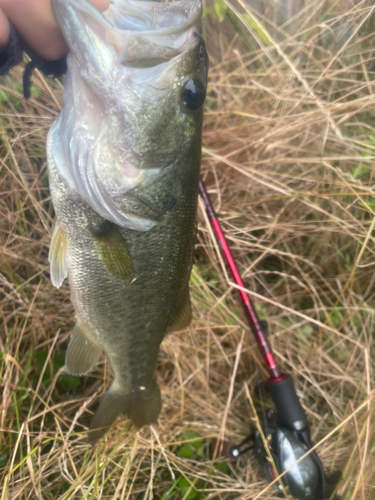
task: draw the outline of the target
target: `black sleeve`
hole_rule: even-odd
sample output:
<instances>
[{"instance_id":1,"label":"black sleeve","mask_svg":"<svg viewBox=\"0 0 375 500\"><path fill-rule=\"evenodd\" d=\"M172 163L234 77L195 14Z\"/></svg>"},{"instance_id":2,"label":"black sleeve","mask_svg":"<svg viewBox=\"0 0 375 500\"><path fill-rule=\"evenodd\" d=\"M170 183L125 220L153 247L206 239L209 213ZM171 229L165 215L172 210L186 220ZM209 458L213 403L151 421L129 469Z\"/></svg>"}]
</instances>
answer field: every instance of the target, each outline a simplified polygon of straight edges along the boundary
<instances>
[{"instance_id":1,"label":"black sleeve","mask_svg":"<svg viewBox=\"0 0 375 500\"><path fill-rule=\"evenodd\" d=\"M36 68L40 70L45 76L51 76L58 77L64 74L67 68L66 63L66 56L54 61L47 61L36 54L25 44L15 28L11 23L10 38L8 45L0 54L0 76L6 75L13 67L22 62L24 52L30 57L30 61L25 68L23 78L24 97L29 98L30 96L31 78L33 70Z\"/></svg>"}]
</instances>

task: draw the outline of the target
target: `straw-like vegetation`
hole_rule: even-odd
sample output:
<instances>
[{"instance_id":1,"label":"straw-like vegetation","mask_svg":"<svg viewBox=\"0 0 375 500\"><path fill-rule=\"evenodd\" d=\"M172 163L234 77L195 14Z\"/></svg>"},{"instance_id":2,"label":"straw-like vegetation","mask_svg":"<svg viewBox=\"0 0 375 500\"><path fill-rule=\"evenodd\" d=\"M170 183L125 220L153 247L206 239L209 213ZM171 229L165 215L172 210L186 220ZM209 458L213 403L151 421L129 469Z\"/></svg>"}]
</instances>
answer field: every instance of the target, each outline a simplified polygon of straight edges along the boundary
<instances>
[{"instance_id":1,"label":"straw-like vegetation","mask_svg":"<svg viewBox=\"0 0 375 500\"><path fill-rule=\"evenodd\" d=\"M205 9L204 27L211 63L203 142L202 174L260 315L269 321L269 337L279 363L293 378L311 424L313 441L327 472L342 470L338 492L344 499L375 499L374 379L375 245L375 168L375 7L364 1L296 1L259 4L250 9L240 0L233 5L221 0ZM157 372L163 395L163 409L158 425L138 432L122 417L96 449L89 448L86 433L93 409L110 381L110 370L104 357L90 375L80 379L64 373L64 355L74 318L67 282L59 291L51 285L47 258L53 217L45 161L45 136L62 103L62 82L47 81L36 73L30 101L22 99L20 67L1 82L0 217L0 292L1 296L0 354L0 496L1 500L136 499L270 499L277 495L248 454L233 464L213 451L213 444L217 438L237 443L248 433L247 425L255 423L250 403L254 404L262 424L262 407L268 411L272 405L260 383L267 375L217 251L201 206L199 212L199 233L191 285L194 319L188 330L168 336L162 345Z\"/></svg>"}]
</instances>

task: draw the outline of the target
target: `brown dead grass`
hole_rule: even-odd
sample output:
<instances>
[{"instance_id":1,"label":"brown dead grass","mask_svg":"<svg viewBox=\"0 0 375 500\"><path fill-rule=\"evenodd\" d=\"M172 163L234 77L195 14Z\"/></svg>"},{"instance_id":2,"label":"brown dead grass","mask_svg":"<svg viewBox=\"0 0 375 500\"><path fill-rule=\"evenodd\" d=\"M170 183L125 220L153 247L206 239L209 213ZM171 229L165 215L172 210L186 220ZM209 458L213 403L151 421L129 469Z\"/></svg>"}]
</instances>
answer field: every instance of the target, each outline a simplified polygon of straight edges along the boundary
<instances>
[{"instance_id":1,"label":"brown dead grass","mask_svg":"<svg viewBox=\"0 0 375 500\"><path fill-rule=\"evenodd\" d=\"M375 301L374 248L375 200L373 160L375 156L374 75L374 7L363 2L338 4L325 19L321 17L335 2L301 4L292 20L278 28L276 13L248 11L251 28L240 20L236 33L228 19L220 24L212 13L205 18L206 37L211 57L210 86L206 110L202 173L260 315L268 319L272 344L282 369L292 374L312 427L312 436L326 471L343 470L338 492L345 498L371 499L375 496L374 385L374 311ZM196 498L272 499L275 495L256 465L245 456L222 472L213 460L208 443L219 437L237 443L248 431L245 424L253 421L245 390L246 382L262 422L258 384L267 375L249 332L232 286L228 284L201 208L199 214L199 239L191 286L195 317L190 329L166 338L162 346L158 370L165 405L157 427L137 432L121 418L96 450L88 448L86 433L92 405L104 393L109 377L105 358L77 389L61 386L61 360L74 319L67 283L58 291L50 283L47 259L53 213L46 180L45 136L60 107L62 84L35 76L34 96L27 102L19 95L20 68L0 84L2 98L0 180L1 405L0 469L1 499L186 499L190 489L182 489L181 478L205 491ZM203 450L185 459L179 452L180 446L190 438L203 442ZM227 13L231 19L245 8L240 0Z\"/></svg>"}]
</instances>

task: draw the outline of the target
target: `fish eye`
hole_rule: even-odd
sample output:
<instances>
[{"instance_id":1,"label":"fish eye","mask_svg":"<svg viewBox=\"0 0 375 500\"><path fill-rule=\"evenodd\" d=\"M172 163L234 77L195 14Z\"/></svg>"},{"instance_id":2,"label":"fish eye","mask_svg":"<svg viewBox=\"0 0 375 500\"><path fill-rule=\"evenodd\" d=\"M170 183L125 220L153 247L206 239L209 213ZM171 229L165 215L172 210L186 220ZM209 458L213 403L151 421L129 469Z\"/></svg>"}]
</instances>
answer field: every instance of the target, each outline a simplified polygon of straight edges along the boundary
<instances>
[{"instance_id":1,"label":"fish eye","mask_svg":"<svg viewBox=\"0 0 375 500\"><path fill-rule=\"evenodd\" d=\"M205 89L201 82L197 80L195 81L190 79L185 82L182 92L181 97L182 103L187 110L193 111L197 110L203 105L205 98Z\"/></svg>"}]
</instances>

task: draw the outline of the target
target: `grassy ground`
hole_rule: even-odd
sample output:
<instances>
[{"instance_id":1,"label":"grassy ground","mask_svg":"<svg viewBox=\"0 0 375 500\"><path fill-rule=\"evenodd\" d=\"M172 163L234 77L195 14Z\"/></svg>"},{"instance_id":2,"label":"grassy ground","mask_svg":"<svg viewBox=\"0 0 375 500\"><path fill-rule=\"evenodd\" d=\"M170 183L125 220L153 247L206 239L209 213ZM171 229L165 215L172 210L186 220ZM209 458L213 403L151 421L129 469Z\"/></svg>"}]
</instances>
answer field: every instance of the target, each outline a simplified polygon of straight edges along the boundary
<instances>
[{"instance_id":1,"label":"grassy ground","mask_svg":"<svg viewBox=\"0 0 375 500\"><path fill-rule=\"evenodd\" d=\"M347 499L375 499L374 321L375 302L374 247L375 203L375 92L374 7L363 1L290 2L286 11L276 4L256 5L258 11L247 8L241 0L232 5L223 0L205 9L204 27L211 60L209 93L207 97L202 172L260 316L269 320L270 338L280 365L292 375L311 424L313 438L326 471L343 471L338 493ZM81 379L64 374L64 355L74 319L67 283L58 291L51 286L47 259L53 215L45 164L45 136L62 103L62 84L35 75L32 98L27 102L21 97L21 69L17 69L1 82L0 209L0 292L1 296L0 355L1 410L0 415L0 499L114 499L272 499L276 494L266 483L258 466L245 456L235 463L213 456L211 442L220 437L235 443L248 433L247 423L255 423L244 384L262 420L260 383L267 375L216 251L203 211L199 209L199 235L191 284L194 318L190 329L167 337L162 345L157 372L163 395L163 410L158 425L137 432L121 417L98 448L89 449L86 434L93 406L103 394L111 376L104 357L90 375ZM264 407L271 408L269 398L264 395Z\"/></svg>"}]
</instances>

